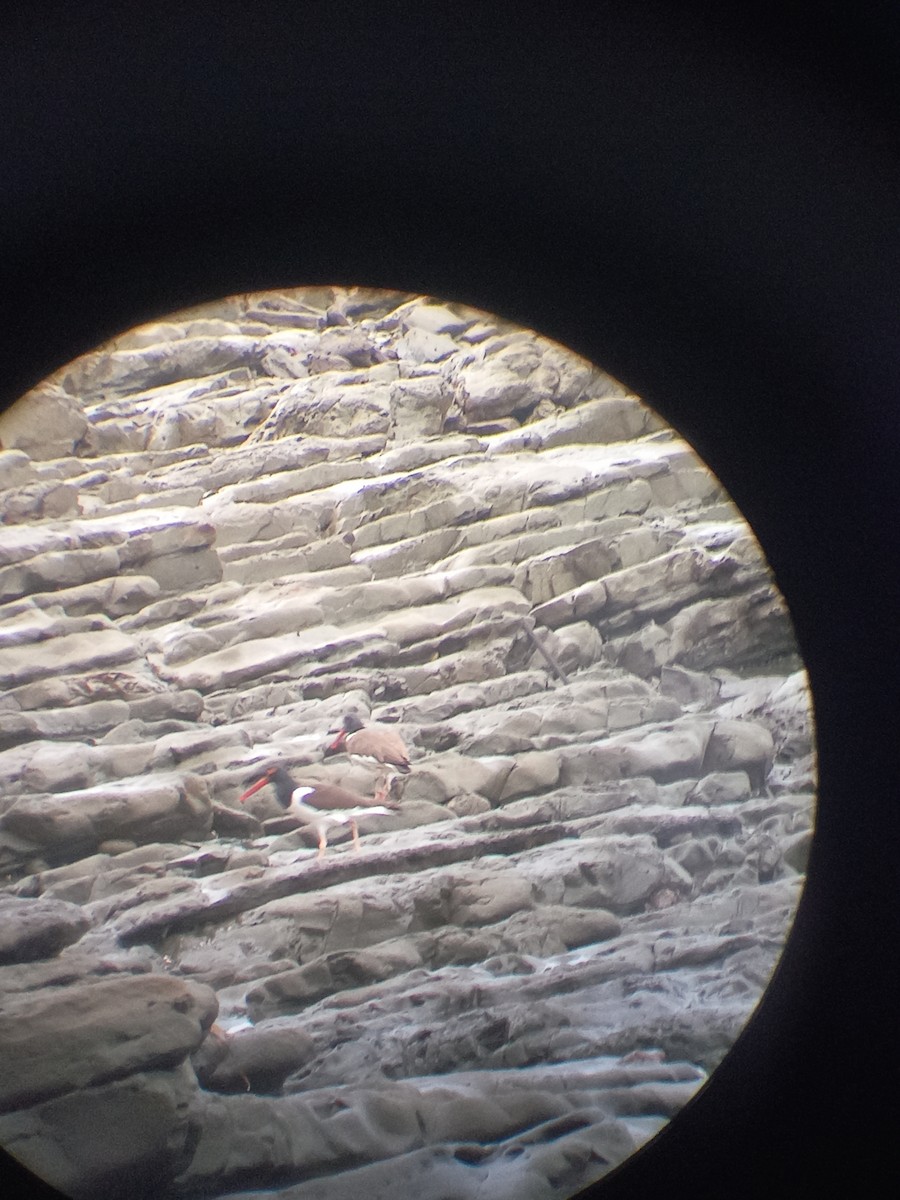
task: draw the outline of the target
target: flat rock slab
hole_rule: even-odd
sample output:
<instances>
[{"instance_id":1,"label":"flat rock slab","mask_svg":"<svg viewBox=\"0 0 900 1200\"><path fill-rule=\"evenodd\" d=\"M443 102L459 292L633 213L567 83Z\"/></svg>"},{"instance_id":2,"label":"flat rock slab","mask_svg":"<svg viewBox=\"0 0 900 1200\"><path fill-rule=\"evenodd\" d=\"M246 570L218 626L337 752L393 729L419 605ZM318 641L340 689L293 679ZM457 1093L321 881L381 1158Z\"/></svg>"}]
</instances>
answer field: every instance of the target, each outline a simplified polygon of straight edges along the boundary
<instances>
[{"instance_id":1,"label":"flat rock slab","mask_svg":"<svg viewBox=\"0 0 900 1200\"><path fill-rule=\"evenodd\" d=\"M191 1059L203 1086L213 1091L228 1092L277 1092L287 1076L300 1067L312 1056L314 1040L301 1030L271 1026L243 1030L227 1037L210 1035Z\"/></svg>"},{"instance_id":2,"label":"flat rock slab","mask_svg":"<svg viewBox=\"0 0 900 1200\"><path fill-rule=\"evenodd\" d=\"M52 958L0 966L0 996L4 997L4 1002L15 993L26 993L46 988L58 988L118 974L147 974L154 969L154 955L137 950L104 952L74 943Z\"/></svg>"},{"instance_id":3,"label":"flat rock slab","mask_svg":"<svg viewBox=\"0 0 900 1200\"><path fill-rule=\"evenodd\" d=\"M67 945L77 941L90 926L90 920L77 905L53 899L0 896L0 964L21 963L54 956Z\"/></svg>"},{"instance_id":4,"label":"flat rock slab","mask_svg":"<svg viewBox=\"0 0 900 1200\"><path fill-rule=\"evenodd\" d=\"M395 849L382 849L303 862L291 867L251 868L237 874L237 878L190 886L178 898L168 895L124 907L110 925L122 945L152 940L168 932L192 928L208 922L225 919L275 900L374 875L394 875L403 870L416 872L428 867L469 861L487 854L504 854L556 840L563 833L562 827L551 825L538 828L477 835L448 836L437 831L424 838L416 830L410 831L411 844Z\"/></svg>"},{"instance_id":5,"label":"flat rock slab","mask_svg":"<svg viewBox=\"0 0 900 1200\"><path fill-rule=\"evenodd\" d=\"M20 646L13 646L0 650L0 687L14 687L42 678L95 669L119 666L136 658L139 652L132 638L116 629L110 628L91 632L77 633L43 642Z\"/></svg>"},{"instance_id":6,"label":"flat rock slab","mask_svg":"<svg viewBox=\"0 0 900 1200\"><path fill-rule=\"evenodd\" d=\"M69 1092L20 1111L0 1115L0 1140L4 1148L40 1178L63 1194L84 1200L101 1196L135 1197L136 1181L165 1179L191 1160L194 1133L191 1115L197 1087L193 1071L186 1062L176 1068L142 1071L108 1082Z\"/></svg>"},{"instance_id":7,"label":"flat rock slab","mask_svg":"<svg viewBox=\"0 0 900 1200\"><path fill-rule=\"evenodd\" d=\"M198 776L171 777L167 780L158 776L153 780L137 778L114 785L101 785L76 791L19 800L0 817L0 829L27 840L35 846L64 854L89 853L110 838L150 842L208 830L212 820L211 806L204 780Z\"/></svg>"},{"instance_id":8,"label":"flat rock slab","mask_svg":"<svg viewBox=\"0 0 900 1200\"><path fill-rule=\"evenodd\" d=\"M214 992L207 987L161 975L146 975L103 980L59 990L47 989L7 1001L0 1010L0 1044L3 1048L4 1071L0 1080L0 1112L28 1106L77 1089L112 1081L142 1070L175 1067L199 1046L219 1009Z\"/></svg>"},{"instance_id":9,"label":"flat rock slab","mask_svg":"<svg viewBox=\"0 0 900 1200\"><path fill-rule=\"evenodd\" d=\"M402 1195L470 1197L564 1197L598 1179L637 1148L626 1119L673 1113L694 1094L706 1077L691 1064L663 1061L664 1055L651 1055L631 1061L609 1057L513 1070L462 1072L383 1082L380 1087L326 1087L298 1096L273 1099L249 1097L205 1098L204 1136L189 1170L178 1180L186 1192L215 1186L231 1200L249 1200L256 1192L233 1191L228 1186L266 1177L296 1181L278 1190L283 1198L349 1200L363 1194L386 1198Z\"/></svg>"},{"instance_id":10,"label":"flat rock slab","mask_svg":"<svg viewBox=\"0 0 900 1200\"><path fill-rule=\"evenodd\" d=\"M45 461L71 454L87 428L87 422L80 404L58 387L42 385L29 393L28 404L18 404L4 412L0 424L2 445L11 451L20 450L36 461Z\"/></svg>"},{"instance_id":11,"label":"flat rock slab","mask_svg":"<svg viewBox=\"0 0 900 1200\"><path fill-rule=\"evenodd\" d=\"M543 957L564 953L568 949L607 940L621 934L621 922L608 911L599 908L583 909L559 905L544 905L515 912L513 916L465 930L453 925L381 941L371 948L335 950L307 960L304 965L261 978L246 992L246 1005L256 1021L273 1014L303 1011L316 1002L347 988L366 989L373 997L378 991L375 985L425 966L431 970L459 963L505 958L511 965L518 957L526 964L526 956ZM530 895L525 897L526 906L531 904Z\"/></svg>"},{"instance_id":12,"label":"flat rock slab","mask_svg":"<svg viewBox=\"0 0 900 1200\"><path fill-rule=\"evenodd\" d=\"M539 1159L567 1135L577 1132L606 1150L601 1159L608 1165L621 1161L635 1146L625 1127L602 1112L596 1104L585 1110L583 1093L573 1098L532 1078L530 1088L504 1087L504 1071L458 1087L435 1080L386 1083L380 1088L323 1088L307 1095L271 1099L259 1097L205 1097L204 1132L192 1165L178 1181L185 1190L228 1189L228 1185L268 1175L299 1180L279 1193L287 1197L390 1195L555 1195L554 1191L506 1191L482 1190L490 1162L499 1168L501 1179L512 1184L525 1182L538 1163L529 1161L528 1149ZM588 1173L575 1175L586 1183L599 1174L598 1159L587 1155L580 1164ZM518 1161L524 1150L527 1167L510 1175L503 1164ZM358 1190L369 1181L375 1191ZM407 1183L418 1183L418 1190L407 1190ZM599 1123L592 1137L586 1131Z\"/></svg>"}]
</instances>

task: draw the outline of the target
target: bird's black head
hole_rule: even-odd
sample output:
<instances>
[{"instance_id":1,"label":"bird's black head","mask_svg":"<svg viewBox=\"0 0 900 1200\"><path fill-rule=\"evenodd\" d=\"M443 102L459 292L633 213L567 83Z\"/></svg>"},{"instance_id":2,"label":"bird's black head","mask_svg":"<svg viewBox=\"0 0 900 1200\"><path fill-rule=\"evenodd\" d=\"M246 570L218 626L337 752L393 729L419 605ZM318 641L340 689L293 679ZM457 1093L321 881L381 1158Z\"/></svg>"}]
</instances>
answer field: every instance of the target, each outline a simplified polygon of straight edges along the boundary
<instances>
[{"instance_id":1,"label":"bird's black head","mask_svg":"<svg viewBox=\"0 0 900 1200\"><path fill-rule=\"evenodd\" d=\"M274 787L278 803L284 808L290 808L293 794L297 786L285 767L279 765L270 770L269 780Z\"/></svg>"},{"instance_id":2,"label":"bird's black head","mask_svg":"<svg viewBox=\"0 0 900 1200\"><path fill-rule=\"evenodd\" d=\"M343 729L346 733L351 733L356 732L364 728L363 722L356 713L349 713L344 715L342 723Z\"/></svg>"},{"instance_id":3,"label":"bird's black head","mask_svg":"<svg viewBox=\"0 0 900 1200\"><path fill-rule=\"evenodd\" d=\"M296 786L285 767L279 763L272 763L254 776L250 787L240 798L242 802L267 784L272 784L279 804L286 808L290 806L292 795Z\"/></svg>"}]
</instances>

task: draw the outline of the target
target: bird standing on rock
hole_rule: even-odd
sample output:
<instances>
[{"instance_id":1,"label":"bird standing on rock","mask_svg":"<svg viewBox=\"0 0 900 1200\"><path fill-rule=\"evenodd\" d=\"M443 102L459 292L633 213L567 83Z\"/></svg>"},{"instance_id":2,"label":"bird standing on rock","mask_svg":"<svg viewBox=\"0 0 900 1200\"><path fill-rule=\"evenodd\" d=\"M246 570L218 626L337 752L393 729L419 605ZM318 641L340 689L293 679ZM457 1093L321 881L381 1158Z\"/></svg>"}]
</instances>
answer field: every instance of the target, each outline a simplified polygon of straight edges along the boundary
<instances>
[{"instance_id":1,"label":"bird standing on rock","mask_svg":"<svg viewBox=\"0 0 900 1200\"><path fill-rule=\"evenodd\" d=\"M269 783L274 787L277 800L285 810L316 830L319 840L317 858L324 857L327 841L327 832L330 825L349 823L355 848L359 853L360 847L357 817L367 815L389 815L400 807L394 801L385 801L383 805L370 806L362 796L333 784L324 783L297 785L283 765L275 764L266 768L263 772L240 797L241 804Z\"/></svg>"},{"instance_id":2,"label":"bird standing on rock","mask_svg":"<svg viewBox=\"0 0 900 1200\"><path fill-rule=\"evenodd\" d=\"M385 726L377 724L365 725L355 713L343 716L342 728L335 739L326 747L325 756L344 751L352 758L371 764L377 764L379 768L379 780L374 797L376 803L385 803L389 791L388 780L393 771L407 775L410 771L408 751L402 739L396 731Z\"/></svg>"}]
</instances>

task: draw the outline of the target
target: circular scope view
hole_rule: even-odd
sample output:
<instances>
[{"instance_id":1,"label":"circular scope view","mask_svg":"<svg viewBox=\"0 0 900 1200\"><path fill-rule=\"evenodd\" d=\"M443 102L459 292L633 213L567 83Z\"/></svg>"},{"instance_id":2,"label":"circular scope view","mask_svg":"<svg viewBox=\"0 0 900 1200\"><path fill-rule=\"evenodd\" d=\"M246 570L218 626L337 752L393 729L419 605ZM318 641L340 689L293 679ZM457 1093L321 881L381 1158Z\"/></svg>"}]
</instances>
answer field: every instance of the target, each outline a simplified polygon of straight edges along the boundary
<instances>
[{"instance_id":1,"label":"circular scope view","mask_svg":"<svg viewBox=\"0 0 900 1200\"><path fill-rule=\"evenodd\" d=\"M648 406L602 370L538 334L455 302L373 289L316 287L231 297L133 329L57 372L0 416L0 1147L75 1200L359 1200L563 1200L604 1176L672 1121L722 1061L763 995L792 926L813 833L816 777L812 703L788 611L753 533L708 467Z\"/></svg>"}]
</instances>

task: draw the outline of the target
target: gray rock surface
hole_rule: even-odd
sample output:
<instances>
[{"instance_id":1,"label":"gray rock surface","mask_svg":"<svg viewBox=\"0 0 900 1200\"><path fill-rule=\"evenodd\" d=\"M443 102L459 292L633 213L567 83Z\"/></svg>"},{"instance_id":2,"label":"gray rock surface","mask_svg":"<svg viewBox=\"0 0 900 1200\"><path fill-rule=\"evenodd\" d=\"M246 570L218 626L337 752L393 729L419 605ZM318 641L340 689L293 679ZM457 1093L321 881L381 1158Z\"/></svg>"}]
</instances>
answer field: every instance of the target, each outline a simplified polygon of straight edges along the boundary
<instances>
[{"instance_id":1,"label":"gray rock surface","mask_svg":"<svg viewBox=\"0 0 900 1200\"><path fill-rule=\"evenodd\" d=\"M161 974L111 979L68 988L46 989L5 1000L0 1013L0 1035L4 1049L4 1073L0 1089L0 1111L7 1111L150 1068L176 1065L198 1046L218 1011L214 992L203 986Z\"/></svg>"},{"instance_id":2,"label":"gray rock surface","mask_svg":"<svg viewBox=\"0 0 900 1200\"><path fill-rule=\"evenodd\" d=\"M78 940L90 925L90 920L77 905L49 897L32 900L8 896L0 896L0 964L22 962L50 957L67 945Z\"/></svg>"},{"instance_id":3,"label":"gray rock surface","mask_svg":"<svg viewBox=\"0 0 900 1200\"><path fill-rule=\"evenodd\" d=\"M394 1196L563 1199L604 1175L664 1126L714 1071L761 998L790 929L812 841L816 776L811 702L787 611L752 534L707 468L647 407L604 373L542 338L465 307L397 293L316 288L232 299L134 330L61 370L0 419L0 654L0 1143L73 1197L208 1199L275 1193L289 1200ZM374 772L325 748L347 711L394 726L409 747L412 772L392 783L397 812L360 817L361 854L337 828L320 860L313 831L282 811L268 788L238 803L259 765L282 760L299 783L329 782L372 796Z\"/></svg>"}]
</instances>

